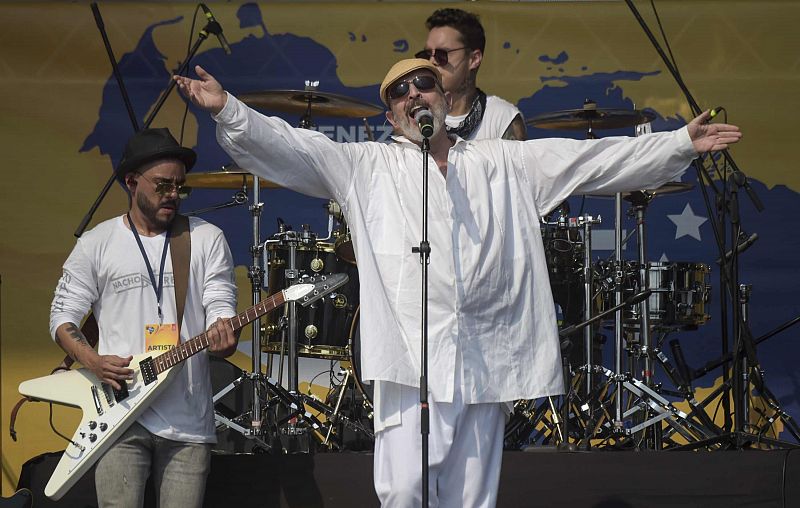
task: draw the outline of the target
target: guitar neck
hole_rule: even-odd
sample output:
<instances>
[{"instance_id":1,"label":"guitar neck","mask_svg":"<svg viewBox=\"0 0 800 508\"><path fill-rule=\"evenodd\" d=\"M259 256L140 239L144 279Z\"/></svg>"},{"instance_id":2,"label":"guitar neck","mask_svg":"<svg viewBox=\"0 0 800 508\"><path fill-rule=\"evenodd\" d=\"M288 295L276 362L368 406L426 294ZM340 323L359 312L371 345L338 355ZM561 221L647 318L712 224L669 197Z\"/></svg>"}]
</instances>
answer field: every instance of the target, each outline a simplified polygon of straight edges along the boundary
<instances>
[{"instance_id":1,"label":"guitar neck","mask_svg":"<svg viewBox=\"0 0 800 508\"><path fill-rule=\"evenodd\" d=\"M153 363L156 375L163 372L203 350L209 346L209 339L206 331L189 340L180 344L166 352L153 359ZM284 293L281 291L268 298L234 317L229 318L234 331L237 331L251 322L269 312L279 307L285 303Z\"/></svg>"}]
</instances>

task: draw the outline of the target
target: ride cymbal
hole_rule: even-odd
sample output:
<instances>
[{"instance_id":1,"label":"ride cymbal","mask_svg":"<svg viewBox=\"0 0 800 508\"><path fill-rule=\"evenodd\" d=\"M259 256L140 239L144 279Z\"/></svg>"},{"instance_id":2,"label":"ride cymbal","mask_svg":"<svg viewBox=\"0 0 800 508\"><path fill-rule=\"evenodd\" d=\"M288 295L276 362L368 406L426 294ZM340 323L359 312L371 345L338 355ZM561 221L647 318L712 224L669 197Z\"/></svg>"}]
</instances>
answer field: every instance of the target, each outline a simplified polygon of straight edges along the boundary
<instances>
[{"instance_id":1,"label":"ride cymbal","mask_svg":"<svg viewBox=\"0 0 800 508\"><path fill-rule=\"evenodd\" d=\"M246 104L255 108L288 113L301 114L309 112L313 116L324 116L350 118L357 118L370 117L381 113L385 110L380 106L343 95L311 90L266 90L247 93L237 96Z\"/></svg>"},{"instance_id":2,"label":"ride cymbal","mask_svg":"<svg viewBox=\"0 0 800 508\"><path fill-rule=\"evenodd\" d=\"M541 114L527 120L526 124L538 128L560 130L577 130L612 129L631 127L652 121L656 115L650 111L638 110L604 109L598 109L591 107L584 107L583 109L565 110Z\"/></svg>"},{"instance_id":3,"label":"ride cymbal","mask_svg":"<svg viewBox=\"0 0 800 508\"><path fill-rule=\"evenodd\" d=\"M253 175L233 164L225 166L223 166L222 171L190 173L186 173L186 185L195 188L239 189L244 187L253 188ZM260 188L264 188L277 189L282 187L274 182L259 178L259 184Z\"/></svg>"}]
</instances>

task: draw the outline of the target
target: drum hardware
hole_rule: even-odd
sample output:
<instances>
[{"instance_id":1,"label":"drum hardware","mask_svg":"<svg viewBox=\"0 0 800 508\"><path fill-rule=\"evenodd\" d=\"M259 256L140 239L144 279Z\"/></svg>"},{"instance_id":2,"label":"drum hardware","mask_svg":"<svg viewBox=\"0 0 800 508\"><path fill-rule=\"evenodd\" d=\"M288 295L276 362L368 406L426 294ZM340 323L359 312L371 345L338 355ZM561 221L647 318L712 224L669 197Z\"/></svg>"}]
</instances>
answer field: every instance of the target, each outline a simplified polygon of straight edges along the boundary
<instances>
[{"instance_id":1,"label":"drum hardware","mask_svg":"<svg viewBox=\"0 0 800 508\"><path fill-rule=\"evenodd\" d=\"M239 381L234 381L221 391L222 395L242 385L241 379L251 378L254 382L250 383L252 391L249 427L245 428L232 420L224 417L215 410L215 419L218 424L225 425L247 437L258 440L259 444L266 445L265 441L259 438L263 435L262 422L262 409L261 405L263 392L262 385L258 380L261 376L261 360L259 335L260 331L260 317L252 321L252 368L251 373L243 372L242 377ZM251 282L253 306L261 302L261 290L263 275L260 265L260 217L263 206L259 199L259 191L261 187L258 177L252 176L252 204L249 208L252 220L253 243L250 250L252 263L248 268L248 277ZM234 188L241 186L246 194L248 178L240 174L234 177L227 176L223 178L216 177L215 184L236 181L241 177ZM195 185L210 185L209 180L202 180L209 177L195 177ZM219 398L215 395L215 400Z\"/></svg>"},{"instance_id":2,"label":"drum hardware","mask_svg":"<svg viewBox=\"0 0 800 508\"><path fill-rule=\"evenodd\" d=\"M628 214L636 218L637 248L639 267L638 279L640 289L646 291L650 290L649 270L647 265L646 234L646 211L649 203L656 195L645 191L631 192L626 199L631 202L632 205ZM644 385L649 388L653 388L653 368L651 352L651 335L649 298L645 298L639 303L640 317L640 326L639 330L640 346L638 350L639 356L643 361L643 367L641 371ZM649 449L661 449L661 435L660 428L651 427L646 437L650 442L646 444ZM649 414L645 407L645 415ZM654 423L660 420L653 420Z\"/></svg>"},{"instance_id":3,"label":"drum hardware","mask_svg":"<svg viewBox=\"0 0 800 508\"><path fill-rule=\"evenodd\" d=\"M678 433L689 442L707 438L715 433L692 421L687 414L681 411L656 391L641 381L625 374L621 378L608 369L603 368L602 372L610 380L623 384L624 388L638 398L623 414L623 418L628 418L640 412L643 414L643 421L630 427L624 427L622 431L617 431L614 427L617 422L609 422L604 425L606 430L611 430L613 434L620 434L629 438L654 425L663 421L669 425L673 431ZM616 392L615 396L618 401L622 392Z\"/></svg>"}]
</instances>

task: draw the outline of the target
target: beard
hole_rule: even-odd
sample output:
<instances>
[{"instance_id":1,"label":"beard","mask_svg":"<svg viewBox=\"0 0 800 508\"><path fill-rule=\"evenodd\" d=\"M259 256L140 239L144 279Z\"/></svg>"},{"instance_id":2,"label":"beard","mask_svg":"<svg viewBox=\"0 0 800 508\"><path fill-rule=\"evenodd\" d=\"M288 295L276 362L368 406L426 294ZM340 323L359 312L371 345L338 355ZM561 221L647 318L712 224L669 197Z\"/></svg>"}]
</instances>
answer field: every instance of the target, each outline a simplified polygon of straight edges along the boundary
<instances>
[{"instance_id":1,"label":"beard","mask_svg":"<svg viewBox=\"0 0 800 508\"><path fill-rule=\"evenodd\" d=\"M143 194L138 194L136 198L137 205L143 216L153 225L166 229L170 226L177 212L179 202L176 200L172 200L161 202L153 203ZM162 215L159 215L162 206L169 205L174 207L174 213L170 214L166 217Z\"/></svg>"},{"instance_id":2,"label":"beard","mask_svg":"<svg viewBox=\"0 0 800 508\"><path fill-rule=\"evenodd\" d=\"M395 128L401 134L410 140L416 143L422 143L423 137L416 122L407 113L396 117L396 124ZM432 106L422 103L416 103L410 106L409 112L419 106L427 107L431 112L433 116L434 135L443 128L446 115L445 102L441 101Z\"/></svg>"}]
</instances>

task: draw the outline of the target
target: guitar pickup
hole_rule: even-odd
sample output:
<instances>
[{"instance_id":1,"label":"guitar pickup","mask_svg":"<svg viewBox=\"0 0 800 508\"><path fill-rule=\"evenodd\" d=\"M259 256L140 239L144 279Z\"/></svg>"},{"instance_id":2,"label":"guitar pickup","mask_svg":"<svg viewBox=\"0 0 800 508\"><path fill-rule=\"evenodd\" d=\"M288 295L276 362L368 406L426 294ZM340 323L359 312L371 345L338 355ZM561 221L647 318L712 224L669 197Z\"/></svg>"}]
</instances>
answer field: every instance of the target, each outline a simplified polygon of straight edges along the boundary
<instances>
[{"instance_id":1,"label":"guitar pickup","mask_svg":"<svg viewBox=\"0 0 800 508\"><path fill-rule=\"evenodd\" d=\"M100 398L98 391L97 385L92 385L91 388L92 398L95 405L95 408L98 415L103 415L104 411Z\"/></svg>"},{"instance_id":2,"label":"guitar pickup","mask_svg":"<svg viewBox=\"0 0 800 508\"><path fill-rule=\"evenodd\" d=\"M141 373L145 386L157 380L154 364L152 357L148 357L139 363Z\"/></svg>"},{"instance_id":3,"label":"guitar pickup","mask_svg":"<svg viewBox=\"0 0 800 508\"><path fill-rule=\"evenodd\" d=\"M123 380L118 381L120 385L120 389L116 389L112 387L113 391L114 399L118 402L127 398L129 394L127 382Z\"/></svg>"},{"instance_id":4,"label":"guitar pickup","mask_svg":"<svg viewBox=\"0 0 800 508\"><path fill-rule=\"evenodd\" d=\"M125 380L119 381L121 388L117 389L109 384L105 383L102 384L103 391L105 395L107 403L109 407L114 406L118 402L128 397L129 393L127 385Z\"/></svg>"}]
</instances>

